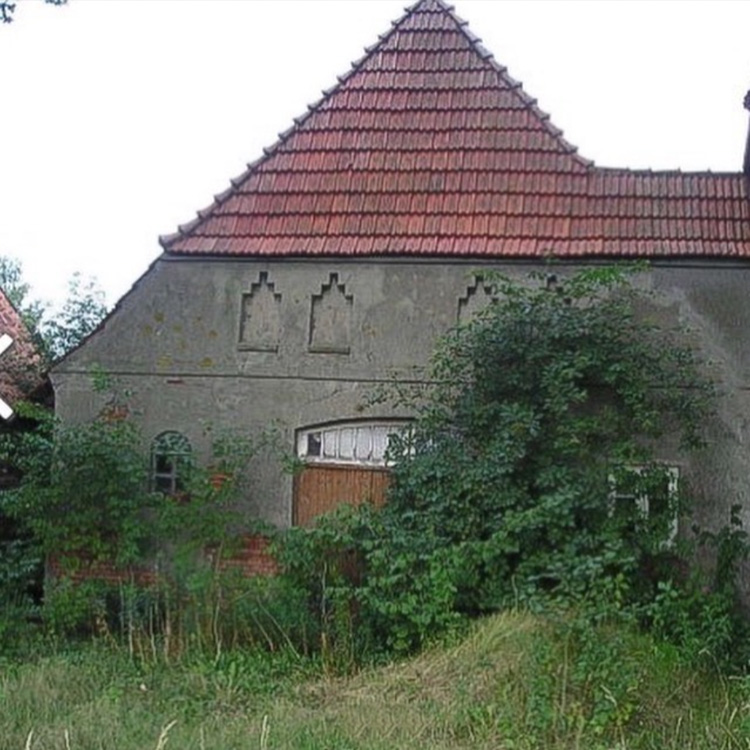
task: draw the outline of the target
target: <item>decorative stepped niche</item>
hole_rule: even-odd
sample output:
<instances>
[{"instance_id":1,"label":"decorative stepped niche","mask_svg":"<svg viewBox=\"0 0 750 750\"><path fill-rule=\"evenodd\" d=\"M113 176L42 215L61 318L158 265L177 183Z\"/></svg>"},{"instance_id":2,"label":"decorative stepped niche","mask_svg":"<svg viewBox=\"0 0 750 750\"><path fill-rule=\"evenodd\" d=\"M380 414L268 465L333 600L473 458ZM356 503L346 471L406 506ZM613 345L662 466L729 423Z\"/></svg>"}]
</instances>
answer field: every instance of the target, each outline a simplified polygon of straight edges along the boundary
<instances>
[{"instance_id":1,"label":"decorative stepped niche","mask_svg":"<svg viewBox=\"0 0 750 750\"><path fill-rule=\"evenodd\" d=\"M467 287L465 295L459 298L458 303L457 318L457 322L461 324L469 322L476 314L484 309L497 300L496 291L493 285L485 280L482 275L475 275L473 284Z\"/></svg>"},{"instance_id":2,"label":"decorative stepped niche","mask_svg":"<svg viewBox=\"0 0 750 750\"><path fill-rule=\"evenodd\" d=\"M280 314L281 294L276 291L274 283L269 281L267 272L260 272L258 280L251 285L249 292L242 295L241 310L239 348L243 350L263 352L278 352L281 335L281 318Z\"/></svg>"},{"instance_id":3,"label":"decorative stepped niche","mask_svg":"<svg viewBox=\"0 0 750 750\"><path fill-rule=\"evenodd\" d=\"M351 339L353 296L346 293L345 285L339 282L339 275L331 272L328 283L322 285L320 293L312 296L309 332L309 352L319 353L349 354L351 347Z\"/></svg>"}]
</instances>

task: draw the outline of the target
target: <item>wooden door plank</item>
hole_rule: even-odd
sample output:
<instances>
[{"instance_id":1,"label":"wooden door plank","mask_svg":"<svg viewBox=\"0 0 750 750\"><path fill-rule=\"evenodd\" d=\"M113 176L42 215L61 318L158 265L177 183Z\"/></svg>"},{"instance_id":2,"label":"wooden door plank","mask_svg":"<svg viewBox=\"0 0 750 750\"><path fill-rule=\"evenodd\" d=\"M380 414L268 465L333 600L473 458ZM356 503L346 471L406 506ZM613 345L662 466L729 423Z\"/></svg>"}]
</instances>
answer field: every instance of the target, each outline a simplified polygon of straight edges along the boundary
<instances>
[{"instance_id":1,"label":"wooden door plank","mask_svg":"<svg viewBox=\"0 0 750 750\"><path fill-rule=\"evenodd\" d=\"M385 501L389 478L389 472L386 468L349 467L322 465L308 465L295 479L294 485L293 512L293 520L296 525L305 526L311 524L317 516L332 511L341 504L357 505L369 501L380 507Z\"/></svg>"}]
</instances>

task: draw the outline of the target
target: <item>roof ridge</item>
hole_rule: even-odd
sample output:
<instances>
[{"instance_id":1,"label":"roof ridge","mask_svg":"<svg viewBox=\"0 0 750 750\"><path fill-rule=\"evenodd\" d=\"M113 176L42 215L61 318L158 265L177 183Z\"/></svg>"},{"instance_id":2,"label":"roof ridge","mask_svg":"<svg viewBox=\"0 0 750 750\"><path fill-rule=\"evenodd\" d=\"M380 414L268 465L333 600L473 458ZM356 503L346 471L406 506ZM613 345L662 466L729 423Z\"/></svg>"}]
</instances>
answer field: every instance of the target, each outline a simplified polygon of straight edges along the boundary
<instances>
[{"instance_id":1,"label":"roof ridge","mask_svg":"<svg viewBox=\"0 0 750 750\"><path fill-rule=\"evenodd\" d=\"M701 170L684 170L680 168L655 169L649 168L609 167L597 165L593 167L593 174L627 174L637 176L665 176L700 177L713 178L717 177L736 178L744 178L744 174L741 170L735 171L717 170L717 171L709 169Z\"/></svg>"},{"instance_id":2,"label":"roof ridge","mask_svg":"<svg viewBox=\"0 0 750 750\"><path fill-rule=\"evenodd\" d=\"M167 257L353 257L393 256L518 258L538 256L547 246L561 257L697 256L750 258L750 182L740 173L661 171L600 167L578 155L549 116L493 56L445 0L418 0L313 104L222 193L192 221L161 241Z\"/></svg>"},{"instance_id":3,"label":"roof ridge","mask_svg":"<svg viewBox=\"0 0 750 750\"><path fill-rule=\"evenodd\" d=\"M526 92L521 81L514 79L508 72L508 67L497 62L493 53L481 44L482 39L469 29L469 22L459 16L455 11L454 6L448 5L441 0L433 0L441 6L457 25L459 29L475 50L503 79L510 88L517 90L522 97L527 99L531 109L538 118L543 121L547 131L561 143L567 152L574 156L583 166L594 167L594 162L578 154L578 148L563 138L563 130L553 125L550 114L537 107L537 99L530 97ZM427 4L431 0L419 0L418 5L423 3Z\"/></svg>"},{"instance_id":4,"label":"roof ridge","mask_svg":"<svg viewBox=\"0 0 750 750\"><path fill-rule=\"evenodd\" d=\"M367 46L363 55L352 62L348 71L338 77L334 85L322 91L322 96L311 104L307 104L307 110L303 115L293 118L293 125L278 134L278 138L271 146L263 148L263 154L257 159L248 163L242 173L229 181L230 185L223 191L213 196L213 201L207 206L197 211L195 218L178 226L177 232L159 237L159 242L165 250L180 238L192 232L203 222L210 218L214 211L230 198L234 193L253 173L278 152L285 142L296 133L306 120L321 109L362 66L382 48L394 34L416 14L422 12L443 13L453 21L458 32L464 37L475 52L504 82L539 120L546 132L560 143L564 151L585 167L591 167L593 162L579 155L577 148L562 137L563 131L551 123L550 115L537 107L537 100L526 93L521 82L514 79L507 73L507 68L496 61L492 53L481 44L481 39L468 28L469 22L456 14L454 6L440 0L419 0L408 7L400 17L392 22L388 30L378 35L378 40L375 44Z\"/></svg>"}]
</instances>

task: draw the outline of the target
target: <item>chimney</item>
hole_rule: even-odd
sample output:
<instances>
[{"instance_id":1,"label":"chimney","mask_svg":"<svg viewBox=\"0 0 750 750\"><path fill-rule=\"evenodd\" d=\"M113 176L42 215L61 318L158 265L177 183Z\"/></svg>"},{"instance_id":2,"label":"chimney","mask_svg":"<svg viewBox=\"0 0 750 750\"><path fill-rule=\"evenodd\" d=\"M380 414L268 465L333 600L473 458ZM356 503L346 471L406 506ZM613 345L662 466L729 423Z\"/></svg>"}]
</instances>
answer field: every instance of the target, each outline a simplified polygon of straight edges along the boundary
<instances>
[{"instance_id":1,"label":"chimney","mask_svg":"<svg viewBox=\"0 0 750 750\"><path fill-rule=\"evenodd\" d=\"M748 132L744 157L743 166L743 173L750 179L750 126ZM748 91L744 99L744 108L750 112L750 91Z\"/></svg>"}]
</instances>

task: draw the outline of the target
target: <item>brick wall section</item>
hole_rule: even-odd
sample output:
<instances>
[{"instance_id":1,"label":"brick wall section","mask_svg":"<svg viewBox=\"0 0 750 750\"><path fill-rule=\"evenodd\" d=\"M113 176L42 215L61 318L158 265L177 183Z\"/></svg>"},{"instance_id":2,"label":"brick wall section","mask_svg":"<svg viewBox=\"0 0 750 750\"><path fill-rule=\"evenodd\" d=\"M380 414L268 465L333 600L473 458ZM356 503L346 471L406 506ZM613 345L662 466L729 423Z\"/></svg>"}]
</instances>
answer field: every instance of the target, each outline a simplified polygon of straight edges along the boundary
<instances>
[{"instance_id":1,"label":"brick wall section","mask_svg":"<svg viewBox=\"0 0 750 750\"><path fill-rule=\"evenodd\" d=\"M78 555L77 566L73 571L66 571L57 558L51 558L48 562L48 575L52 578L67 577L78 583L90 580L99 580L114 584L118 584L134 582L139 586L147 587L155 585L160 576L154 567L145 563L140 566L134 566L126 569L118 568L111 562L87 559L86 555ZM237 551L221 563L221 570L241 570L246 577L261 575L277 575L280 571L279 565L270 552L270 539L261 535L249 535L243 538Z\"/></svg>"},{"instance_id":2,"label":"brick wall section","mask_svg":"<svg viewBox=\"0 0 750 750\"><path fill-rule=\"evenodd\" d=\"M47 567L47 576L54 579L67 578L76 583L81 583L87 581L102 581L112 584L134 583L142 587L149 587L157 584L158 576L156 570L145 565L125 568L118 568L111 562L87 559L83 554L76 555L76 565L72 568L63 565L59 559L53 557L48 560Z\"/></svg>"},{"instance_id":3,"label":"brick wall section","mask_svg":"<svg viewBox=\"0 0 750 750\"><path fill-rule=\"evenodd\" d=\"M277 575L280 571L279 564L272 555L270 549L271 540L261 535L248 535L242 539L241 545L233 554L222 561L221 566L223 570L240 569L246 576L267 575Z\"/></svg>"}]
</instances>

